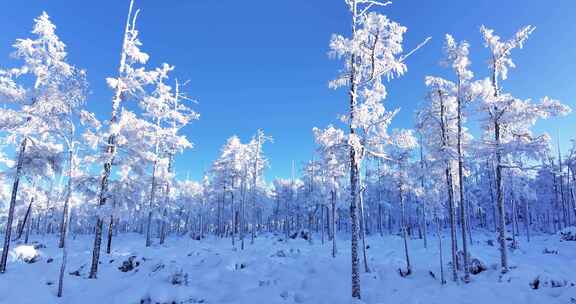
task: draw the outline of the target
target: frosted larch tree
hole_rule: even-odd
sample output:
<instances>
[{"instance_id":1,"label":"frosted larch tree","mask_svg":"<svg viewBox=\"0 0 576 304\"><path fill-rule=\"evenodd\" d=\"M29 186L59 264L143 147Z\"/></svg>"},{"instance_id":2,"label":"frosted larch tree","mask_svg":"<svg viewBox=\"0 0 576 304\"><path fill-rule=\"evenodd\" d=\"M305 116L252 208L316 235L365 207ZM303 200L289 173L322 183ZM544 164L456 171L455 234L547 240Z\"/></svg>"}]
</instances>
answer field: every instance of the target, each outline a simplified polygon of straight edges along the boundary
<instances>
[{"instance_id":1,"label":"frosted larch tree","mask_svg":"<svg viewBox=\"0 0 576 304\"><path fill-rule=\"evenodd\" d=\"M507 253L506 232L503 179L503 169L513 164L505 163L510 155L525 155L531 158L543 158L543 152L548 146L549 137L545 134L541 136L534 136L529 128L540 118L547 118L551 116L566 114L571 110L559 102L547 97L543 98L539 104L534 103L530 100L521 100L509 94L502 93L499 83L499 79L506 80L508 73L508 68L514 68L515 66L510 57L511 51L516 48L522 48L527 38L534 30L534 26L526 26L521 29L510 39L506 41L501 41L499 36L495 35L493 30L482 26L481 31L485 44L490 52L489 66L491 73L490 79L478 84L478 88L482 93L480 109L485 115L483 125L486 135L483 140L488 153L494 157L496 176L495 180L498 216L497 233L501 258L500 262L501 272L505 274L509 270Z\"/></svg>"},{"instance_id":2,"label":"frosted larch tree","mask_svg":"<svg viewBox=\"0 0 576 304\"><path fill-rule=\"evenodd\" d=\"M5 272L11 236L13 216L20 179L23 174L25 162L32 166L26 169L34 171L33 166L59 165L59 162L43 162L61 152L62 148L57 142L55 123L61 113L68 111L68 102L73 103L67 100L67 86L78 74L73 67L66 62L65 44L61 41L55 33L55 27L48 15L44 12L36 20L32 32L34 39L18 39L14 45L15 50L14 56L24 62L21 67L5 71L0 71L0 92L12 106L0 110L0 129L6 133L5 143L19 143L16 152L16 162L10 162L6 164L15 170L4 240L3 252L0 261L0 272ZM15 83L14 78L30 74L33 80L32 86L25 89Z\"/></svg>"},{"instance_id":3,"label":"frosted larch tree","mask_svg":"<svg viewBox=\"0 0 576 304\"><path fill-rule=\"evenodd\" d=\"M339 77L330 83L330 87L335 88L344 86L348 87L349 103L348 115L344 119L349 128L350 179L350 211L351 223L352 297L360 300L361 296L358 249L358 244L360 233L358 207L360 190L359 177L362 158L365 152L360 139L357 134L359 114L358 104L363 102L361 94L372 91L382 92L384 88L383 79L390 79L403 74L406 70L405 60L413 51L403 54L402 41L406 28L390 20L385 16L370 11L374 7L387 5L391 2L382 2L370 0L345 0L350 12L351 20L351 34L350 39L340 35L333 35L330 44L331 54L344 61L344 68Z\"/></svg>"},{"instance_id":4,"label":"frosted larch tree","mask_svg":"<svg viewBox=\"0 0 576 304\"><path fill-rule=\"evenodd\" d=\"M468 205L465 198L464 183L464 176L465 172L464 165L464 155L463 146L469 137L463 125L466 119L464 113L466 105L472 101L475 97L471 81L473 74L469 69L470 61L468 57L469 53L469 44L465 41L457 43L451 35L446 35L444 50L446 54L445 64L451 67L456 74L456 82L454 95L456 96L457 112L456 118L457 126L457 143L456 147L458 167L458 182L460 217L463 256L462 267L464 271L464 281L468 283L470 279L469 272L469 260L467 233L467 211Z\"/></svg>"},{"instance_id":5,"label":"frosted larch tree","mask_svg":"<svg viewBox=\"0 0 576 304\"><path fill-rule=\"evenodd\" d=\"M446 183L447 202L449 215L451 238L452 278L455 282L457 279L457 267L458 263L457 252L457 233L455 208L453 166L455 153L457 128L456 124L457 110L456 99L453 93L455 87L453 83L437 77L426 77L426 84L429 89L427 96L429 104L420 109L417 115L417 125L419 130L424 134L423 143L427 149L430 158L430 164L444 168L444 176Z\"/></svg>"},{"instance_id":6,"label":"frosted larch tree","mask_svg":"<svg viewBox=\"0 0 576 304\"><path fill-rule=\"evenodd\" d=\"M143 68L136 68L135 65L144 64L148 61L149 56L140 50L141 43L138 38L138 32L136 28L136 21L139 11L137 10L133 15L133 8L134 0L131 0L125 27L119 66L117 78L108 78L107 82L114 92L112 103L112 109L109 124L109 134L104 152L105 158L103 162L103 169L101 174L99 192L98 206L104 206L108 197L108 188L109 180L116 155L117 142L116 138L119 132L119 124L120 106L122 102L143 93L145 85L149 84L155 80L156 73L147 71ZM103 218L98 214L95 229L95 235L91 265L89 277L95 279L97 275L101 243L102 238Z\"/></svg>"},{"instance_id":7,"label":"frosted larch tree","mask_svg":"<svg viewBox=\"0 0 576 304\"><path fill-rule=\"evenodd\" d=\"M326 184L327 190L330 194L330 208L331 212L329 216L330 220L330 229L332 236L332 257L335 258L337 252L336 239L335 235L336 231L335 226L337 198L338 198L341 186L341 180L345 175L346 166L348 156L346 152L347 145L346 141L346 137L343 130L330 126L325 129L313 128L315 140L319 147L317 150L321 157L322 170L326 176Z\"/></svg>"}]
</instances>

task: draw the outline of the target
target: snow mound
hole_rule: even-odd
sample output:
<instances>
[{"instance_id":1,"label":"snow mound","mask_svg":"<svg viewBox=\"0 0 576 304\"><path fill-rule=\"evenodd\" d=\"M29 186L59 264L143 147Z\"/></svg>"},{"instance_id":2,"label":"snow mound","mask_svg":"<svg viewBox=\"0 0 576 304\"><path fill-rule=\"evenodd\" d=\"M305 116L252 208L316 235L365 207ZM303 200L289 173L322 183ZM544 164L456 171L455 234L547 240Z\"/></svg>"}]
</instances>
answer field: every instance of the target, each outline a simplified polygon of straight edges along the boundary
<instances>
[{"instance_id":1,"label":"snow mound","mask_svg":"<svg viewBox=\"0 0 576 304\"><path fill-rule=\"evenodd\" d=\"M36 246L28 245L19 245L13 250L12 255L15 261L16 260L20 260L24 262L29 264L37 262L40 258L40 256L39 251L34 247Z\"/></svg>"}]
</instances>

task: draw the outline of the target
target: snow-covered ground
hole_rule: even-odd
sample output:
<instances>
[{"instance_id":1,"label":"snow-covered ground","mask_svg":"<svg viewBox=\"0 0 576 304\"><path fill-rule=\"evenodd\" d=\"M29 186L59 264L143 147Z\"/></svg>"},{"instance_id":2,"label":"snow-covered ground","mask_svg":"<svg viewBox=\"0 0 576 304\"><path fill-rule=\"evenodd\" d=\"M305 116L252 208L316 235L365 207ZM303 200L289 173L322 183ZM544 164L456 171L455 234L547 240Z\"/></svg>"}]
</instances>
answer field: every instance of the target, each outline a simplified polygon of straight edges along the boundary
<instances>
[{"instance_id":1,"label":"snow-covered ground","mask_svg":"<svg viewBox=\"0 0 576 304\"><path fill-rule=\"evenodd\" d=\"M330 255L331 245L328 241L323 246L317 236L312 245L301 239L283 242L276 236L260 236L252 246L247 239L245 251L233 249L230 241L211 238L199 242L186 237L168 239L164 246L144 247L144 238L138 234L121 235L114 239L113 254L102 254L98 280L87 279L92 242L91 236L82 236L69 240L69 261L65 279L64 298L55 297L61 253L54 238L42 241L46 248L37 249L41 256L37 262L31 264L23 262L22 258L33 255L33 248L13 246L7 272L0 276L0 303L20 304L81 303L85 304L106 303L114 304L149 303L321 303L333 304L350 302L350 267L349 240L338 239L338 255L334 260ZM411 240L410 253L414 270L413 274L405 278L399 275L397 269L404 266L402 239L395 236L373 236L368 239L370 273L362 273L362 301L366 303L426 304L475 303L576 304L576 242L559 242L559 236L537 236L529 243L522 239L519 249L510 253L511 271L502 276L497 269L499 258L497 248L486 243L493 235L477 233L471 252L487 264L488 270L472 277L471 284L455 283L449 280L449 267L445 267L448 283L443 286L430 273L439 278L437 239L430 235L428 249L424 248L422 240ZM118 270L133 255L134 269L124 272ZM529 285L538 275L542 279L539 288L535 290ZM550 280L560 283L564 287L550 287ZM449 250L444 250L444 261L449 262ZM448 239L444 239L444 249L449 248ZM545 249L554 253L543 253Z\"/></svg>"}]
</instances>

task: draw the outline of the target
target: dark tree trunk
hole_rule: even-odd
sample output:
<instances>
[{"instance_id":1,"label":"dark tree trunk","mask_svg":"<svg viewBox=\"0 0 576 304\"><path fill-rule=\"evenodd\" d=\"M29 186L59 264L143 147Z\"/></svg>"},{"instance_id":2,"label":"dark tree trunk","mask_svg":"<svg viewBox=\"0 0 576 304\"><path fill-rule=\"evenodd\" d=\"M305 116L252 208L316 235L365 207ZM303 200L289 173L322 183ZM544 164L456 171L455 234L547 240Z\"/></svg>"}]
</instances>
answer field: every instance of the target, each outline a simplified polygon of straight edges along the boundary
<instances>
[{"instance_id":1,"label":"dark tree trunk","mask_svg":"<svg viewBox=\"0 0 576 304\"><path fill-rule=\"evenodd\" d=\"M17 234L17 238L16 236L15 240L19 240L21 237L25 228L27 227L28 220L30 216L31 211L34 200L34 195L31 199L26 212L23 220L19 226L18 224Z\"/></svg>"},{"instance_id":2,"label":"dark tree trunk","mask_svg":"<svg viewBox=\"0 0 576 304\"><path fill-rule=\"evenodd\" d=\"M5 228L5 233L3 249L2 254L0 261L0 273L4 273L6 270L9 247L11 239L12 225L13 220L17 194L21 175L22 174L23 160L28 138L25 137L21 142L18 157L17 163L16 172L12 189L7 221Z\"/></svg>"},{"instance_id":3,"label":"dark tree trunk","mask_svg":"<svg viewBox=\"0 0 576 304\"><path fill-rule=\"evenodd\" d=\"M67 152L69 153L68 158L69 156L68 163L68 180L67 184L66 197L64 203L62 219L60 229L59 248L63 248L65 245L65 240L68 227L69 213L69 207L72 189L72 181L73 159L73 150L71 149Z\"/></svg>"},{"instance_id":4,"label":"dark tree trunk","mask_svg":"<svg viewBox=\"0 0 576 304\"><path fill-rule=\"evenodd\" d=\"M107 243L106 252L108 254L112 253L111 252L112 240L113 234L114 218L112 214L110 217L109 227L108 225Z\"/></svg>"}]
</instances>

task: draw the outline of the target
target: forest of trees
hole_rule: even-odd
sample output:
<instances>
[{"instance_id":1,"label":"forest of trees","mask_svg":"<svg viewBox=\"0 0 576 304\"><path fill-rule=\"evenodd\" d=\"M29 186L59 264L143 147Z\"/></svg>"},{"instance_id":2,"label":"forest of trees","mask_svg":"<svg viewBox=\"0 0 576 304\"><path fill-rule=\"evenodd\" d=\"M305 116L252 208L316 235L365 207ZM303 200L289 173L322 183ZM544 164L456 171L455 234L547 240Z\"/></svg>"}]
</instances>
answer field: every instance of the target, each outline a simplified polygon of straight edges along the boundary
<instances>
[{"instance_id":1,"label":"forest of trees","mask_svg":"<svg viewBox=\"0 0 576 304\"><path fill-rule=\"evenodd\" d=\"M34 20L30 38L19 39L13 44L14 67L0 69L0 119L2 159L0 228L4 236L0 273L9 272L8 253L16 240L27 243L32 235L55 235L62 252L58 296L65 294L67 240L73 235L92 235L94 241L89 278L97 279L100 256L112 252L117 234L139 233L145 247L163 243L168 236L183 236L201 240L208 237L228 238L239 251L257 242L260 236L273 233L287 240L301 237L328 245L334 258L341 246L351 246L351 296L361 299L361 272L370 272L367 236L396 234L403 239L404 266L396 271L403 277L412 275L411 242L442 242L442 238L428 239L445 231L449 236L450 257L439 257L443 285L455 281L470 282L475 231L490 231L496 240L501 273L511 271L507 253L537 234L552 234L576 224L576 144L564 154L548 134L535 134L532 129L539 120L568 115L572 109L551 97L522 100L502 87L509 73L514 73L513 52L530 52L529 37L536 29L532 26L521 27L511 38L500 38L495 30L482 26L478 35L484 42L489 79L474 77L467 40L447 34L437 57L452 77L444 78L431 75L422 81L423 100L414 114L413 129L394 129L394 119L399 110L385 107L387 88L406 72L408 63L431 38L407 49L402 42L407 29L381 13L389 3L370 0L347 0L349 33L332 35L329 46L331 58L342 64L328 87L347 91L348 100L334 100L342 114L338 122L310 130L317 146L311 161L293 165L292 177L266 181L263 175L269 164L264 151L274 140L264 130L256 130L248 142L234 136L229 137L201 181L175 178L175 156L194 147L181 130L200 118L187 91L187 83L170 76L175 67L167 63L151 68L138 33L139 13L132 0L128 11L117 74L106 79L113 96L108 117L98 117L87 110L89 86L86 71L68 62L66 47L56 34L56 27L45 12ZM337 242L339 233L350 236L350 243ZM472 137L470 125L480 126L479 136Z\"/></svg>"}]
</instances>

